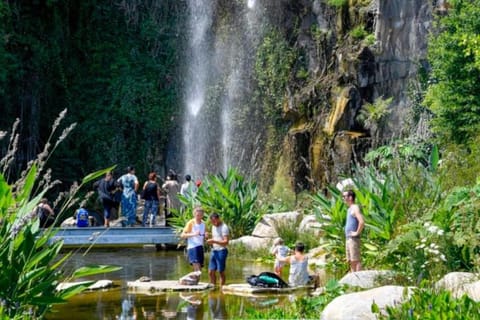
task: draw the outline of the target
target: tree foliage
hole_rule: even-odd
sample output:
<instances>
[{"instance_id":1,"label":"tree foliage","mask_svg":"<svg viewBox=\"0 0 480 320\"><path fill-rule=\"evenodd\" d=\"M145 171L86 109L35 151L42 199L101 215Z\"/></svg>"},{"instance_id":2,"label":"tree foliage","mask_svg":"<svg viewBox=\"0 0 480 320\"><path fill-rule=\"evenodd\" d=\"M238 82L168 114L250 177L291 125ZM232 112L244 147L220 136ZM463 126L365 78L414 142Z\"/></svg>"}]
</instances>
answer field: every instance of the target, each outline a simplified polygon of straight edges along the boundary
<instances>
[{"instance_id":1,"label":"tree foliage","mask_svg":"<svg viewBox=\"0 0 480 320\"><path fill-rule=\"evenodd\" d=\"M183 1L126 2L85 0L81 1L9 1L0 3L0 62L3 66L0 72L0 104L2 115L0 127L8 126L17 117L21 118L23 138L18 160L18 171L39 152L47 139L51 121L64 107L69 109L69 121L78 123L77 129L73 132L71 141L64 144L55 154L49 165L56 168L56 177L68 183L98 168L116 164L121 168L132 163L140 176L152 169L158 169L173 121L179 112L178 99L180 79L176 73L184 40L178 36L185 13Z\"/></svg>"},{"instance_id":2,"label":"tree foliage","mask_svg":"<svg viewBox=\"0 0 480 320\"><path fill-rule=\"evenodd\" d=\"M430 37L428 57L432 68L432 79L425 98L425 104L432 110L436 117L433 122L433 129L441 139L462 143L467 141L478 132L480 125L480 69L480 44L478 32L480 28L480 0L455 0L449 2L451 6L447 15L439 17L434 34Z\"/></svg>"}]
</instances>

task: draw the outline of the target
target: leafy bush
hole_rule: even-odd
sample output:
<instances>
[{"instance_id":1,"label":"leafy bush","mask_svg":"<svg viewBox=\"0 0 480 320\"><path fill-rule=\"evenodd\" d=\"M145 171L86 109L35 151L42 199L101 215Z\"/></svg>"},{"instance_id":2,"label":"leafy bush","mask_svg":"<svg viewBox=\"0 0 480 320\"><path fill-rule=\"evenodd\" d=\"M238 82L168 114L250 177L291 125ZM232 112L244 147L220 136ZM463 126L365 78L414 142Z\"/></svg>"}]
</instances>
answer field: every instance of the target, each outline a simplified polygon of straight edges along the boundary
<instances>
[{"instance_id":1,"label":"leafy bush","mask_svg":"<svg viewBox=\"0 0 480 320\"><path fill-rule=\"evenodd\" d=\"M335 188L328 188L331 196L329 197L320 192L312 196L312 199L314 207L313 211L318 221L322 223L324 235L321 239L320 246L329 253L329 265L333 268L341 268L345 255L344 229L346 218L346 211L347 209L342 200L340 191Z\"/></svg>"},{"instance_id":2,"label":"leafy bush","mask_svg":"<svg viewBox=\"0 0 480 320\"><path fill-rule=\"evenodd\" d=\"M478 173L480 170L480 161L478 161L478 156L480 153L480 134L477 134L473 139L471 143L462 145L454 144L450 144L444 147L442 151L442 161L438 169L440 176L439 181L443 191L449 192L452 189L458 186L473 186L476 182Z\"/></svg>"},{"instance_id":3,"label":"leafy bush","mask_svg":"<svg viewBox=\"0 0 480 320\"><path fill-rule=\"evenodd\" d=\"M365 38L368 34L363 25L361 25L356 27L350 31L350 35L352 38L360 40Z\"/></svg>"},{"instance_id":4,"label":"leafy bush","mask_svg":"<svg viewBox=\"0 0 480 320\"><path fill-rule=\"evenodd\" d=\"M43 317L50 308L55 304L63 303L68 298L86 289L89 284L83 283L58 292L56 288L60 281L69 281L81 277L118 270L120 268L104 266L88 266L78 269L69 275L62 273L62 267L70 256L70 253L59 259L58 255L63 246L63 241L50 242L56 232L54 228L40 229L40 224L35 209L42 197L54 183L50 182L48 175L40 176L40 172L48 158L49 143L47 143L44 153L30 163L29 167L24 171L20 178L11 185L7 183L4 173L0 173L0 311L0 319L30 319ZM8 170L9 163L8 159L14 159L16 148L13 144L8 153L0 162L4 171ZM90 175L84 178L78 189L112 169L110 168ZM64 204L73 203L73 192ZM42 188L38 192L34 192L36 187Z\"/></svg>"},{"instance_id":5,"label":"leafy bush","mask_svg":"<svg viewBox=\"0 0 480 320\"><path fill-rule=\"evenodd\" d=\"M435 115L432 122L434 131L441 142L452 142L461 144L466 142L477 135L480 122L480 115L478 111L480 107L480 68L478 32L480 28L480 19L476 18L480 15L480 0L458 0L449 2L452 6L447 15L438 16L436 27L429 38L428 57L431 68L430 83L425 96L424 103Z\"/></svg>"},{"instance_id":6,"label":"leafy bush","mask_svg":"<svg viewBox=\"0 0 480 320\"><path fill-rule=\"evenodd\" d=\"M437 223L446 230L447 244L447 257L450 265L450 269L465 269L470 270L480 262L480 242L478 235L480 232L480 180L474 187L458 187L453 189L451 193L447 195L439 208L434 210L432 216L432 220Z\"/></svg>"},{"instance_id":7,"label":"leafy bush","mask_svg":"<svg viewBox=\"0 0 480 320\"><path fill-rule=\"evenodd\" d=\"M203 207L207 214L215 212L219 214L225 223L229 226L232 238L238 237L243 235L250 234L258 221L261 218L256 209L257 187L254 182L249 182L233 168L229 168L225 177L221 174L217 175L211 175L206 178L197 192L195 200Z\"/></svg>"},{"instance_id":8,"label":"leafy bush","mask_svg":"<svg viewBox=\"0 0 480 320\"><path fill-rule=\"evenodd\" d=\"M444 290L437 290L429 288L418 288L413 290L412 295L401 304L393 307L387 305L386 314L380 313L378 306L374 303L371 310L378 314L378 319L388 319L392 320L396 319L400 320L409 319L435 320L440 319L458 320L469 319L480 319L480 303L476 302L465 295L457 299L452 297L451 292Z\"/></svg>"}]
</instances>

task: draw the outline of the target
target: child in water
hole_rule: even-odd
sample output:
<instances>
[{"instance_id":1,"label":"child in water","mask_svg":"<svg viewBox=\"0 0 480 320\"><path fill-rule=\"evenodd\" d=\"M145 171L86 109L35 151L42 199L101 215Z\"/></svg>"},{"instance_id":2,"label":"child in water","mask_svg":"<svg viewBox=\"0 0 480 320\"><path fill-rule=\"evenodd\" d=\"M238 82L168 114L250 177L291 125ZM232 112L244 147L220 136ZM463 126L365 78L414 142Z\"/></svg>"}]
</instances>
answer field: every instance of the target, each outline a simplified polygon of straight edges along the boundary
<instances>
[{"instance_id":1,"label":"child in water","mask_svg":"<svg viewBox=\"0 0 480 320\"><path fill-rule=\"evenodd\" d=\"M285 264L285 262L281 260L285 259L288 255L290 253L290 249L286 246L285 247L284 242L282 238L276 238L271 249L271 253L275 256L274 271L278 276L281 276L282 269Z\"/></svg>"}]
</instances>

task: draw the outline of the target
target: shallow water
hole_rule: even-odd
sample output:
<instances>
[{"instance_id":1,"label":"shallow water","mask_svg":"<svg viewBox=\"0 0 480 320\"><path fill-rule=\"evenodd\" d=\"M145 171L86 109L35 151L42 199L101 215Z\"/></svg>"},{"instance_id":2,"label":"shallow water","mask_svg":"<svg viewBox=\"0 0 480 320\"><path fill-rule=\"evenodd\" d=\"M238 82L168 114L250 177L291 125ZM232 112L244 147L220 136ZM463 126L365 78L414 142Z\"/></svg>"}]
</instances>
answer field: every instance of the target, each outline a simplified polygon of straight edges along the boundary
<instances>
[{"instance_id":1,"label":"shallow water","mask_svg":"<svg viewBox=\"0 0 480 320\"><path fill-rule=\"evenodd\" d=\"M187 261L183 251L156 251L154 247L123 248L97 249L84 255L80 252L75 253L66 266L66 271L90 264L104 264L122 266L122 270L102 275L98 275L91 279L106 279L113 280L115 285L113 289L84 293L73 298L66 304L55 307L52 313L47 315L47 319L232 319L245 318L245 308L254 308L259 311L263 308L277 307L294 299L296 295L265 296L248 297L224 294L217 288L206 292L180 293L158 293L151 295L129 293L125 284L146 275L154 280L174 280L179 278L192 270ZM272 266L229 257L227 261L227 283L245 283L246 276L270 270ZM204 267L201 282L208 282L207 271Z\"/></svg>"}]
</instances>

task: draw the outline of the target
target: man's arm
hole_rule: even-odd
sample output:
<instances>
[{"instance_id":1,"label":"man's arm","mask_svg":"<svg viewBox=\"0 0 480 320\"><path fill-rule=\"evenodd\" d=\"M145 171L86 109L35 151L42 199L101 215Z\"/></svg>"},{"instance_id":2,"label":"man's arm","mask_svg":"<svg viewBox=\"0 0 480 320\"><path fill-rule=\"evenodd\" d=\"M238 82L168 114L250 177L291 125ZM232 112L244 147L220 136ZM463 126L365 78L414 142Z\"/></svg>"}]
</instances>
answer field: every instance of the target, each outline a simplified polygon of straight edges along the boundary
<instances>
[{"instance_id":1,"label":"man's arm","mask_svg":"<svg viewBox=\"0 0 480 320\"><path fill-rule=\"evenodd\" d=\"M223 246L227 246L229 241L229 237L228 235L224 235L222 238L222 240L215 240L212 238L207 240L207 243L210 244L217 244Z\"/></svg>"},{"instance_id":2,"label":"man's arm","mask_svg":"<svg viewBox=\"0 0 480 320\"><path fill-rule=\"evenodd\" d=\"M200 231L195 232L192 232L193 228L193 220L189 221L182 232L180 236L182 239L186 239L192 237L200 235Z\"/></svg>"}]
</instances>

